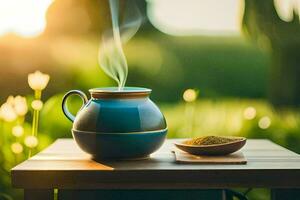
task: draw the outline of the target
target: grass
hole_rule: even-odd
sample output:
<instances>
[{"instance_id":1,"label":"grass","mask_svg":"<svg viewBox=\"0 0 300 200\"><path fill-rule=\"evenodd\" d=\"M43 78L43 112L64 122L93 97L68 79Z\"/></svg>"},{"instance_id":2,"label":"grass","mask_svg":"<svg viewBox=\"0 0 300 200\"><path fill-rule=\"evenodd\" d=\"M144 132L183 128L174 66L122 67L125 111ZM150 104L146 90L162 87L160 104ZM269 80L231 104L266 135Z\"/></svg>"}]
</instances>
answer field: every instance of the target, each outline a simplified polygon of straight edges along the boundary
<instances>
[{"instance_id":1,"label":"grass","mask_svg":"<svg viewBox=\"0 0 300 200\"><path fill-rule=\"evenodd\" d=\"M295 109L275 110L270 104L263 100L228 99L218 100L213 100L206 99L195 102L189 103L182 103L175 105L166 105L162 107L168 123L169 129L168 138L189 137L194 137L208 135L223 135L244 136L250 138L267 138L299 153L300 151L300 113Z\"/></svg>"}]
</instances>

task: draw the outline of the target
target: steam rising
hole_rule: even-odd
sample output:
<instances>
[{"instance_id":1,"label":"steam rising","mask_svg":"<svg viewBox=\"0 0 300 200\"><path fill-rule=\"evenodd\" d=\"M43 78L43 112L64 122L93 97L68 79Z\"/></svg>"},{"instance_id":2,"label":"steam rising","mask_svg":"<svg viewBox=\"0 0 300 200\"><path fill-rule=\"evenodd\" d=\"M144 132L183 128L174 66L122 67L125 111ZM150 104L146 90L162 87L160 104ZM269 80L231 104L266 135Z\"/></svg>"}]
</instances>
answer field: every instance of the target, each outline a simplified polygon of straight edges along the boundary
<instances>
[{"instance_id":1,"label":"steam rising","mask_svg":"<svg viewBox=\"0 0 300 200\"><path fill-rule=\"evenodd\" d=\"M112 19L112 30L108 31L103 34L102 42L100 47L99 56L99 63L104 72L116 81L118 85L119 90L122 90L125 85L126 79L127 79L128 69L127 61L123 50L122 45L129 41L135 34L138 30L142 22L142 17L140 12L134 1L135 0L127 0L124 10L124 15L121 25L119 22L120 4L120 0L109 0L110 8Z\"/></svg>"}]
</instances>

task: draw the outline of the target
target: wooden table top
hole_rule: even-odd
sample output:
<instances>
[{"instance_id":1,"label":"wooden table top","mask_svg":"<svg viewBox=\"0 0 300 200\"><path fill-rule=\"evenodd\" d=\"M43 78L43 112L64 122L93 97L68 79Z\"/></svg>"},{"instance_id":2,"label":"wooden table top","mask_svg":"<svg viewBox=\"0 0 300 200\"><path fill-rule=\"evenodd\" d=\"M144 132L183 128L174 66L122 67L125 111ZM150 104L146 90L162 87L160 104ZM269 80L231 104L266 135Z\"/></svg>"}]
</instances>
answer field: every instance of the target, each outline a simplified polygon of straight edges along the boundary
<instances>
[{"instance_id":1,"label":"wooden table top","mask_svg":"<svg viewBox=\"0 0 300 200\"><path fill-rule=\"evenodd\" d=\"M249 139L242 151L249 162L245 165L180 164L175 162L174 156L171 151L174 147L173 143L177 140L171 139L167 140L161 149L151 155L151 158L145 160L129 161L98 162L91 160L89 155L83 152L78 148L73 139L59 139L46 149L28 160L25 161L12 169L12 183L14 187L30 189L30 188L39 189L53 188L68 189L179 189L188 188L192 189L213 188L242 187L294 188L300 188L300 156L297 154L267 140L255 140Z\"/></svg>"}]
</instances>

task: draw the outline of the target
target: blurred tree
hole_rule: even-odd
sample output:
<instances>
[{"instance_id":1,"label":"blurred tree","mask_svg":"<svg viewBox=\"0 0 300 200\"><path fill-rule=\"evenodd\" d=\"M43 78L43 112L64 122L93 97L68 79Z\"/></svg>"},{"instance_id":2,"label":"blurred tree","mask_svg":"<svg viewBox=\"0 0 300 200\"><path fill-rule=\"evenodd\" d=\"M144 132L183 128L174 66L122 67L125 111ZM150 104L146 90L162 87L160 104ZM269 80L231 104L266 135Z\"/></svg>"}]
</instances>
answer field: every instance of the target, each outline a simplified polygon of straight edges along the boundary
<instances>
[{"instance_id":1,"label":"blurred tree","mask_svg":"<svg viewBox=\"0 0 300 200\"><path fill-rule=\"evenodd\" d=\"M283 21L278 15L275 8L273 0L245 0L245 9L243 21L243 27L246 33L253 39L258 42L259 45L268 49L271 53L272 65L271 63L269 86L269 98L272 103L277 106L296 105L300 106L300 31L299 18L295 11L291 10L293 18L289 21ZM284 0L284 3L289 3L288 0ZM294 1L290 1L291 4Z\"/></svg>"},{"instance_id":2,"label":"blurred tree","mask_svg":"<svg viewBox=\"0 0 300 200\"><path fill-rule=\"evenodd\" d=\"M47 26L45 32L46 35L54 36L61 35L77 35L81 36L84 35L89 36L87 35L98 33L106 29L111 24L109 9L108 0L99 0L95 1L87 0L75 0L77 1L69 0L57 0L49 7L47 15Z\"/></svg>"},{"instance_id":3,"label":"blurred tree","mask_svg":"<svg viewBox=\"0 0 300 200\"><path fill-rule=\"evenodd\" d=\"M47 26L45 31L45 35L56 36L63 35L84 36L88 36L92 34L98 34L112 26L111 25L111 18L109 8L109 0L98 0L94 1L88 0L56 0L49 8L47 14ZM120 17L122 17L122 11L126 3L130 3L135 2L139 8L144 19L143 29L144 31L155 30L154 28L148 20L146 20L147 4L145 0L136 0L130 1L122 0L120 6L121 4L121 13Z\"/></svg>"}]
</instances>

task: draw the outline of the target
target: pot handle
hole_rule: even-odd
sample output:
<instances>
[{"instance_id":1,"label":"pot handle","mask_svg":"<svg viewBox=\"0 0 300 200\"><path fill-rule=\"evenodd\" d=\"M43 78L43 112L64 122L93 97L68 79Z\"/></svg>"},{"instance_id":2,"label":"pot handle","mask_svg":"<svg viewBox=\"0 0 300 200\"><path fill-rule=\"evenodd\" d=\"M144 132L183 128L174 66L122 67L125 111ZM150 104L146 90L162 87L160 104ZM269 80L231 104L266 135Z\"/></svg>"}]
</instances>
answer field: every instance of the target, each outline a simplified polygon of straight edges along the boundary
<instances>
[{"instance_id":1,"label":"pot handle","mask_svg":"<svg viewBox=\"0 0 300 200\"><path fill-rule=\"evenodd\" d=\"M75 118L75 116L69 112L69 110L67 104L67 98L72 95L76 95L80 96L83 102L83 104L81 108L80 107L80 111L83 107L88 101L88 99L84 92L83 92L79 90L72 90L68 92L64 95L62 102L62 109L65 116L72 122L74 122Z\"/></svg>"}]
</instances>

